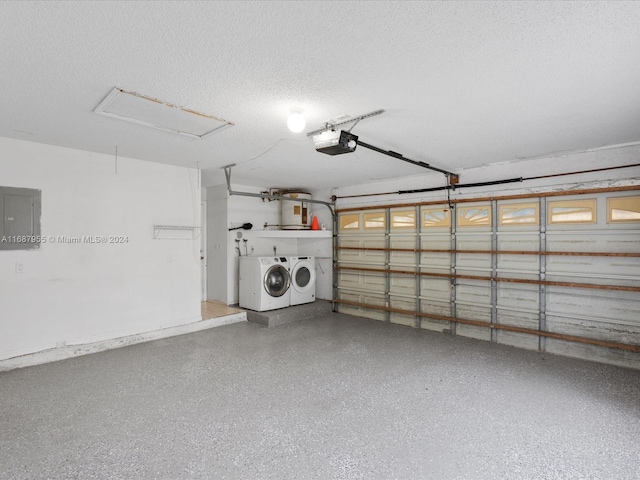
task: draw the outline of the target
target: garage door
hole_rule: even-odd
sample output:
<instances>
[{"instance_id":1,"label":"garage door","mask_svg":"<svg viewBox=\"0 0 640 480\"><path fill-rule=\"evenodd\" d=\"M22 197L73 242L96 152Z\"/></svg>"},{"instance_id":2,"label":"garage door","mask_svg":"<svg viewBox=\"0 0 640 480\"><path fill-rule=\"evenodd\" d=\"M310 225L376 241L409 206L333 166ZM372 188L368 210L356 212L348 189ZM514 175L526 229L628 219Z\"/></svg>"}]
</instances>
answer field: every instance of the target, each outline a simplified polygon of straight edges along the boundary
<instances>
[{"instance_id":1,"label":"garage door","mask_svg":"<svg viewBox=\"0 0 640 480\"><path fill-rule=\"evenodd\" d=\"M425 204L340 210L338 217L336 302L339 311L384 321L511 345L640 368L640 194L632 188L517 196L487 199L464 199L451 204L430 202Z\"/></svg>"}]
</instances>

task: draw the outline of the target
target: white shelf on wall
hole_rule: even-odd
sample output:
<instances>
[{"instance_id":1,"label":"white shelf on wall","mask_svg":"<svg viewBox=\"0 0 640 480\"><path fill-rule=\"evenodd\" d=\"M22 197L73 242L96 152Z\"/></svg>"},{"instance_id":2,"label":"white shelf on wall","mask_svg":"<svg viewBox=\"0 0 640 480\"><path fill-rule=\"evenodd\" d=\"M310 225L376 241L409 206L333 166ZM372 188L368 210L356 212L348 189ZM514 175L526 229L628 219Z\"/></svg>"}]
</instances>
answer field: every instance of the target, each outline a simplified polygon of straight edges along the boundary
<instances>
[{"instance_id":1,"label":"white shelf on wall","mask_svg":"<svg viewBox=\"0 0 640 480\"><path fill-rule=\"evenodd\" d=\"M315 238L332 238L332 231L328 230L265 230L258 232L258 237L267 238L306 238L310 239Z\"/></svg>"},{"instance_id":2,"label":"white shelf on wall","mask_svg":"<svg viewBox=\"0 0 640 480\"><path fill-rule=\"evenodd\" d=\"M195 239L199 237L201 227L193 226L162 225L154 225L154 239Z\"/></svg>"}]
</instances>

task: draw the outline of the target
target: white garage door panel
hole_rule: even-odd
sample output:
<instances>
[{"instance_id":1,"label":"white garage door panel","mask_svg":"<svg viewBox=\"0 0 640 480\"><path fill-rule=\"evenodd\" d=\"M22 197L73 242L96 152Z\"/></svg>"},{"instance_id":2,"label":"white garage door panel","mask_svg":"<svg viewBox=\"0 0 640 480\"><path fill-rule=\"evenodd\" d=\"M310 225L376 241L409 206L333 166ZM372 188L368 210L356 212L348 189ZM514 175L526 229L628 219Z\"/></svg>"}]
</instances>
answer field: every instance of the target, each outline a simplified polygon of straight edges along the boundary
<instances>
[{"instance_id":1,"label":"white garage door panel","mask_svg":"<svg viewBox=\"0 0 640 480\"><path fill-rule=\"evenodd\" d=\"M452 254L448 253L432 252L422 252L419 258L421 269L427 271L435 271L439 272L446 268L446 273L450 272L452 261ZM451 249L451 238L448 232L445 234L431 234L427 235L423 234L421 237L421 249L442 250L447 250Z\"/></svg>"},{"instance_id":2,"label":"white garage door panel","mask_svg":"<svg viewBox=\"0 0 640 480\"><path fill-rule=\"evenodd\" d=\"M345 247L359 248L361 245L360 240L361 242L361 237L359 236L351 236L341 235L338 239L338 246Z\"/></svg>"},{"instance_id":3,"label":"white garage door panel","mask_svg":"<svg viewBox=\"0 0 640 480\"><path fill-rule=\"evenodd\" d=\"M390 275L390 293L403 294L408 295L415 296L416 292L416 278L412 276L404 275Z\"/></svg>"},{"instance_id":4,"label":"white garage door panel","mask_svg":"<svg viewBox=\"0 0 640 480\"><path fill-rule=\"evenodd\" d=\"M340 270L338 274L339 288L347 288L352 290L368 292L374 292L384 293L386 284L385 275L381 273L374 273L345 270Z\"/></svg>"},{"instance_id":5,"label":"white garage door panel","mask_svg":"<svg viewBox=\"0 0 640 480\"><path fill-rule=\"evenodd\" d=\"M338 292L338 299L341 300L357 303L361 303L361 294L347 291L341 289ZM365 316L361 308L343 304L337 304L337 310L342 313L358 316Z\"/></svg>"},{"instance_id":6,"label":"white garage door panel","mask_svg":"<svg viewBox=\"0 0 640 480\"><path fill-rule=\"evenodd\" d=\"M448 231L440 233L424 233L420 234L420 244L422 249L434 249L445 250L451 248L451 238L450 233Z\"/></svg>"},{"instance_id":7,"label":"white garage door panel","mask_svg":"<svg viewBox=\"0 0 640 480\"><path fill-rule=\"evenodd\" d=\"M450 297L451 285L449 279L422 277L420 285L421 288L419 296L432 299L449 301Z\"/></svg>"},{"instance_id":8,"label":"white garage door panel","mask_svg":"<svg viewBox=\"0 0 640 480\"><path fill-rule=\"evenodd\" d=\"M459 273L465 272L464 274L474 275L474 272L491 272L491 254L477 253L458 253L456 256L456 264ZM482 273L475 273L475 275L482 275Z\"/></svg>"},{"instance_id":9,"label":"white garage door panel","mask_svg":"<svg viewBox=\"0 0 640 480\"><path fill-rule=\"evenodd\" d=\"M546 351L550 353L588 360L596 358L603 360L607 363L624 367L640 369L640 356L636 353L583 344L563 341L549 338L546 342Z\"/></svg>"},{"instance_id":10,"label":"white garage door panel","mask_svg":"<svg viewBox=\"0 0 640 480\"><path fill-rule=\"evenodd\" d=\"M427 271L437 271L446 270L446 273L449 273L451 265L451 254L422 253L420 257L420 265L422 270Z\"/></svg>"},{"instance_id":11,"label":"white garage door panel","mask_svg":"<svg viewBox=\"0 0 640 480\"><path fill-rule=\"evenodd\" d=\"M584 317L594 319L601 319L605 321L617 321L625 323L640 325L640 300L635 292L601 292L589 294L583 291L580 295L561 293L556 293L551 289L547 292L546 307L548 314L555 314L574 317Z\"/></svg>"},{"instance_id":12,"label":"white garage door panel","mask_svg":"<svg viewBox=\"0 0 640 480\"><path fill-rule=\"evenodd\" d=\"M392 296L390 296L390 307L392 308L410 311L416 311L416 303L415 299ZM416 326L416 317L413 315L408 315L392 312L390 313L390 322L410 326Z\"/></svg>"},{"instance_id":13,"label":"white garage door panel","mask_svg":"<svg viewBox=\"0 0 640 480\"><path fill-rule=\"evenodd\" d=\"M567 252L603 252L607 251L606 244L606 238L591 231L568 232L548 231L547 233L546 246L548 251Z\"/></svg>"},{"instance_id":14,"label":"white garage door panel","mask_svg":"<svg viewBox=\"0 0 640 480\"><path fill-rule=\"evenodd\" d=\"M392 248L407 249L416 249L416 234L408 235L396 235L390 234L390 243Z\"/></svg>"},{"instance_id":15,"label":"white garage door panel","mask_svg":"<svg viewBox=\"0 0 640 480\"><path fill-rule=\"evenodd\" d=\"M533 335L519 333L499 330L497 334L497 342L501 344L532 350L538 350L539 344L538 337Z\"/></svg>"},{"instance_id":16,"label":"white garage door panel","mask_svg":"<svg viewBox=\"0 0 640 480\"><path fill-rule=\"evenodd\" d=\"M415 297L406 296L390 295L389 299L390 307L403 310L412 311L416 311L417 307Z\"/></svg>"},{"instance_id":17,"label":"white garage door panel","mask_svg":"<svg viewBox=\"0 0 640 480\"><path fill-rule=\"evenodd\" d=\"M456 248L459 250L485 250L491 252L492 236L490 232L467 233L459 233L456 237ZM473 270L491 271L491 253L457 253L456 256L456 266L461 270L468 270L467 274L472 274Z\"/></svg>"},{"instance_id":18,"label":"white garage door panel","mask_svg":"<svg viewBox=\"0 0 640 480\"><path fill-rule=\"evenodd\" d=\"M420 311L423 313L428 313L436 315L446 316L450 316L451 312L451 303L447 300L439 301L428 298L420 297L421 302L421 306Z\"/></svg>"},{"instance_id":19,"label":"white garage door panel","mask_svg":"<svg viewBox=\"0 0 640 480\"><path fill-rule=\"evenodd\" d=\"M520 235L512 234L498 234L498 250L503 251L514 251L518 252L527 251L532 251L536 252L540 250L540 236L536 233L532 234L528 233ZM497 260L497 267L498 271L514 271L539 272L540 268L540 257L536 255L506 254L499 254Z\"/></svg>"},{"instance_id":20,"label":"white garage door panel","mask_svg":"<svg viewBox=\"0 0 640 480\"><path fill-rule=\"evenodd\" d=\"M377 296L366 294L361 295L361 303L368 305L381 306L385 306L385 298L381 296ZM364 309L363 313L367 313L367 315L374 319L382 321L386 320L386 315L387 315L385 311Z\"/></svg>"},{"instance_id":21,"label":"white garage door panel","mask_svg":"<svg viewBox=\"0 0 640 480\"><path fill-rule=\"evenodd\" d=\"M460 282L458 284L456 296L457 301L470 304L487 305L491 305L491 289L488 282L482 282L466 283L471 281L465 280L465 283Z\"/></svg>"},{"instance_id":22,"label":"white garage door panel","mask_svg":"<svg viewBox=\"0 0 640 480\"><path fill-rule=\"evenodd\" d=\"M384 297L356 292L341 290L338 291L338 299L357 303L369 305L384 306L385 302ZM386 320L386 312L378 310L369 309L351 306L350 305L338 304L338 310L340 313L344 313L356 316L371 318L382 321Z\"/></svg>"},{"instance_id":23,"label":"white garage door panel","mask_svg":"<svg viewBox=\"0 0 640 480\"><path fill-rule=\"evenodd\" d=\"M526 271L520 270L502 269L498 268L496 271L497 278L507 278L531 280L539 280L539 271Z\"/></svg>"},{"instance_id":24,"label":"white garage door panel","mask_svg":"<svg viewBox=\"0 0 640 480\"><path fill-rule=\"evenodd\" d=\"M539 317L537 313L516 311L502 308L498 308L497 313L497 323L512 326L537 330L539 329Z\"/></svg>"},{"instance_id":25,"label":"white garage door panel","mask_svg":"<svg viewBox=\"0 0 640 480\"><path fill-rule=\"evenodd\" d=\"M420 306L420 312L450 317L451 313L451 305L448 300L438 301L421 297ZM431 319L426 317L421 317L421 328L441 332L445 331L451 332L451 322Z\"/></svg>"},{"instance_id":26,"label":"white garage door panel","mask_svg":"<svg viewBox=\"0 0 640 480\"><path fill-rule=\"evenodd\" d=\"M451 331L451 323L446 321L435 320L426 318L421 318L421 328L427 330L450 333Z\"/></svg>"},{"instance_id":27,"label":"white garage door panel","mask_svg":"<svg viewBox=\"0 0 640 480\"><path fill-rule=\"evenodd\" d=\"M539 251L540 243L540 236L538 232L527 233L523 234L516 234L512 233L498 232L497 242L498 250L513 251Z\"/></svg>"},{"instance_id":28,"label":"white garage door panel","mask_svg":"<svg viewBox=\"0 0 640 480\"><path fill-rule=\"evenodd\" d=\"M354 272L346 270L340 270L338 274L338 281L340 288L358 289L362 288L361 274L357 272Z\"/></svg>"},{"instance_id":29,"label":"white garage door panel","mask_svg":"<svg viewBox=\"0 0 640 480\"><path fill-rule=\"evenodd\" d=\"M610 341L635 345L640 345L640 325L624 325L617 323L608 323L588 320L581 318L579 319L547 315L547 330L551 332Z\"/></svg>"},{"instance_id":30,"label":"white garage door panel","mask_svg":"<svg viewBox=\"0 0 640 480\"><path fill-rule=\"evenodd\" d=\"M491 333L489 329L482 327L478 327L470 325L458 324L456 328L456 335L473 338L486 341L491 341Z\"/></svg>"},{"instance_id":31,"label":"white garage door panel","mask_svg":"<svg viewBox=\"0 0 640 480\"><path fill-rule=\"evenodd\" d=\"M456 235L457 241L457 249L464 250L483 250L492 251L492 236L491 232L483 232L471 233L463 232Z\"/></svg>"},{"instance_id":32,"label":"white garage door panel","mask_svg":"<svg viewBox=\"0 0 640 480\"><path fill-rule=\"evenodd\" d=\"M498 308L502 307L507 308L523 310L528 310L538 312L539 308L539 291L537 286L533 285L522 285L514 286L504 285L499 283L497 293L497 302Z\"/></svg>"},{"instance_id":33,"label":"white garage door panel","mask_svg":"<svg viewBox=\"0 0 640 480\"><path fill-rule=\"evenodd\" d=\"M382 251L375 251L363 250L363 256L366 262L376 265L384 265L386 256L386 252ZM366 238L362 240L362 246L365 248L386 248L386 242L384 237L380 238Z\"/></svg>"},{"instance_id":34,"label":"white garage door panel","mask_svg":"<svg viewBox=\"0 0 640 480\"><path fill-rule=\"evenodd\" d=\"M337 258L339 262L348 263L357 263L362 261L362 252L359 250L338 250ZM361 243L359 239L349 238L340 238L338 244L342 247L357 248L361 248Z\"/></svg>"},{"instance_id":35,"label":"white garage door panel","mask_svg":"<svg viewBox=\"0 0 640 480\"><path fill-rule=\"evenodd\" d=\"M416 252L399 252L391 251L389 261L392 266L403 266L405 265L414 266L416 262ZM409 249L414 250L416 247L416 239L415 235L405 235L401 236L393 235L390 238L390 247L394 249Z\"/></svg>"},{"instance_id":36,"label":"white garage door panel","mask_svg":"<svg viewBox=\"0 0 640 480\"><path fill-rule=\"evenodd\" d=\"M512 233L504 234L500 232L498 236L498 251L513 251L517 252L530 251L536 252L540 250L540 235L537 233L528 233L519 235ZM539 272L540 268L540 257L536 255L506 254L498 254L497 263L498 271L516 271Z\"/></svg>"},{"instance_id":37,"label":"white garage door panel","mask_svg":"<svg viewBox=\"0 0 640 480\"><path fill-rule=\"evenodd\" d=\"M491 322L491 306L482 306L474 304L467 304L456 302L456 311L457 317L464 319L473 320L489 323ZM490 329L483 327L479 327L488 330Z\"/></svg>"},{"instance_id":38,"label":"white garage door panel","mask_svg":"<svg viewBox=\"0 0 640 480\"><path fill-rule=\"evenodd\" d=\"M350 236L340 237L337 244L342 247L357 248L361 250L338 250L338 260L340 263L357 265L384 265L386 255L384 251L368 251L363 249L370 248L385 248L385 242L384 237L373 237L362 235L359 236L351 235Z\"/></svg>"},{"instance_id":39,"label":"white garage door panel","mask_svg":"<svg viewBox=\"0 0 640 480\"><path fill-rule=\"evenodd\" d=\"M547 231L547 251L572 252L606 252L635 253L640 252L640 234L637 229L633 230L626 230L600 229L599 231L595 229L591 231L563 232L559 231Z\"/></svg>"},{"instance_id":40,"label":"white garage door panel","mask_svg":"<svg viewBox=\"0 0 640 480\"><path fill-rule=\"evenodd\" d=\"M619 277L631 277L628 279L636 279L640 280L640 258L626 257L600 257L578 256L549 256L547 259L547 271L548 275L580 274L586 277L600 276Z\"/></svg>"},{"instance_id":41,"label":"white garage door panel","mask_svg":"<svg viewBox=\"0 0 640 480\"><path fill-rule=\"evenodd\" d=\"M373 273L365 272L362 276L362 286L365 290L379 292L384 294L386 286L386 278L384 274L380 273Z\"/></svg>"},{"instance_id":42,"label":"white garage door panel","mask_svg":"<svg viewBox=\"0 0 640 480\"><path fill-rule=\"evenodd\" d=\"M606 246L607 251L612 251L626 253L636 253L640 252L640 232L637 230L633 231L620 231L612 234L613 238L608 236Z\"/></svg>"},{"instance_id":43,"label":"white garage door panel","mask_svg":"<svg viewBox=\"0 0 640 480\"><path fill-rule=\"evenodd\" d=\"M540 257L537 255L498 255L497 271L509 272L511 271L516 272L518 271L532 273L539 273L540 269Z\"/></svg>"},{"instance_id":44,"label":"white garage door panel","mask_svg":"<svg viewBox=\"0 0 640 480\"><path fill-rule=\"evenodd\" d=\"M407 252L391 252L389 262L391 268L402 269L407 269L408 266L410 270L415 266L416 260L416 254Z\"/></svg>"},{"instance_id":45,"label":"white garage door panel","mask_svg":"<svg viewBox=\"0 0 640 480\"><path fill-rule=\"evenodd\" d=\"M397 313L391 313L389 318L391 323L399 324L411 327L416 327L416 317Z\"/></svg>"}]
</instances>

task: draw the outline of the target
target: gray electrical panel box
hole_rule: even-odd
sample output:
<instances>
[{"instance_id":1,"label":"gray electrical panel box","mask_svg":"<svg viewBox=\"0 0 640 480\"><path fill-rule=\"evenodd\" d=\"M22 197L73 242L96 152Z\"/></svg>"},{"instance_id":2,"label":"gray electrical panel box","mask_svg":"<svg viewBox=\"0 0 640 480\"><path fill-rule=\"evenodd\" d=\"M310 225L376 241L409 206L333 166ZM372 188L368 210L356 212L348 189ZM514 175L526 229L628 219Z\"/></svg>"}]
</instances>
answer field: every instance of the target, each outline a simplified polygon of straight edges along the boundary
<instances>
[{"instance_id":1,"label":"gray electrical panel box","mask_svg":"<svg viewBox=\"0 0 640 480\"><path fill-rule=\"evenodd\" d=\"M36 189L8 187L0 186L0 210L2 217L0 224L0 250L27 250L39 248L41 243L41 230L40 226L41 208L41 191Z\"/></svg>"}]
</instances>

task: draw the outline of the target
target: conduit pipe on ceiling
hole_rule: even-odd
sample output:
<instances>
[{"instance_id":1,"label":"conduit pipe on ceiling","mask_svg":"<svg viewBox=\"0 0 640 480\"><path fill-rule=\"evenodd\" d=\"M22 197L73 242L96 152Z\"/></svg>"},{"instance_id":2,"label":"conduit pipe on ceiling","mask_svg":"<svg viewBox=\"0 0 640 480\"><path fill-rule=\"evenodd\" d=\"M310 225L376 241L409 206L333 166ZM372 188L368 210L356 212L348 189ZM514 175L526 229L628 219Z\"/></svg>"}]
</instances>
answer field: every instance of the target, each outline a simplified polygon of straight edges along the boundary
<instances>
[{"instance_id":1,"label":"conduit pipe on ceiling","mask_svg":"<svg viewBox=\"0 0 640 480\"><path fill-rule=\"evenodd\" d=\"M484 182L463 184L453 184L437 187L389 192L342 196L333 196L332 200L351 198L359 198L372 196L393 195L398 195L414 193L422 193L446 190L454 190L464 188L468 188L503 184L558 177L565 176L592 173L626 168L639 167L640 164L626 165L596 169L568 172L548 175L516 178Z\"/></svg>"},{"instance_id":2,"label":"conduit pipe on ceiling","mask_svg":"<svg viewBox=\"0 0 640 480\"><path fill-rule=\"evenodd\" d=\"M245 196L266 199L292 201L302 203L311 203L323 205L327 207L331 213L333 219L335 220L336 214L331 203L319 200L293 198L285 196L260 193L256 193L236 191L232 190L231 185L231 168L237 164L231 164L223 167L225 174L228 192L229 195Z\"/></svg>"}]
</instances>

